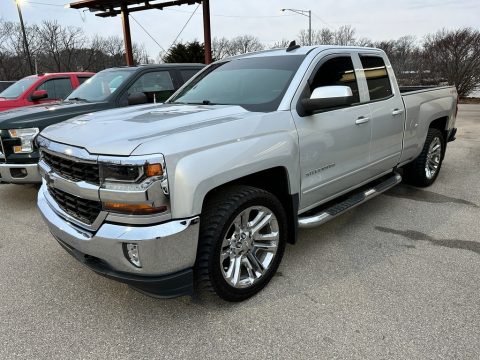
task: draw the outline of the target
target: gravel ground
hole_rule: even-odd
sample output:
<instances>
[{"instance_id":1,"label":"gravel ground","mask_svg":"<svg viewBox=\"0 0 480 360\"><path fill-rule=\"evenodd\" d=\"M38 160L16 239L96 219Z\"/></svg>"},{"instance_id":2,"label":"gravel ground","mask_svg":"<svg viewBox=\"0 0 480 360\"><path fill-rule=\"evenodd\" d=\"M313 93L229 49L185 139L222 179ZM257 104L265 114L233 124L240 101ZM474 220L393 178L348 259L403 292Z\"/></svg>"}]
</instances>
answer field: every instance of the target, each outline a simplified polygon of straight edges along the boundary
<instances>
[{"instance_id":1,"label":"gravel ground","mask_svg":"<svg viewBox=\"0 0 480 360\"><path fill-rule=\"evenodd\" d=\"M52 358L111 359L193 358L310 359L315 358L480 359L480 353L480 174L480 105L462 105L457 122L459 129L457 140L449 145L443 168L436 183L428 189L421 190L401 185L319 228L301 231L298 245L288 247L278 274L267 288L254 298L240 304L230 304L208 296L193 300L187 297L170 300L152 299L136 292L124 285L102 278L75 261L50 236L36 208L36 187L30 186L0 185L0 358L48 359Z\"/></svg>"}]
</instances>

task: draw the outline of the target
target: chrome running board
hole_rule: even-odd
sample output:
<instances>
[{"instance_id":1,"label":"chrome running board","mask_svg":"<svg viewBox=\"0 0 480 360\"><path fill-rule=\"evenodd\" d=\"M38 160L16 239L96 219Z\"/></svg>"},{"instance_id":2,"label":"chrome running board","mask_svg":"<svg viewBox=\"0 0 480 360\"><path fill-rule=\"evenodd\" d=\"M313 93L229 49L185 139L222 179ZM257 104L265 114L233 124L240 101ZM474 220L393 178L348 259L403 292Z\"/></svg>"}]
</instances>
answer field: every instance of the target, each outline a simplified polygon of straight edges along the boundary
<instances>
[{"instance_id":1,"label":"chrome running board","mask_svg":"<svg viewBox=\"0 0 480 360\"><path fill-rule=\"evenodd\" d=\"M368 187L362 187L362 190L353 193L345 199L345 197L341 197L342 201L325 206L318 212L309 216L304 216L300 215L298 221L299 228L310 228L318 226L355 207L373 198L400 183L402 178L397 172L387 178L383 178L383 181L379 182L377 180L376 185ZM312 211L307 212L311 213Z\"/></svg>"}]
</instances>

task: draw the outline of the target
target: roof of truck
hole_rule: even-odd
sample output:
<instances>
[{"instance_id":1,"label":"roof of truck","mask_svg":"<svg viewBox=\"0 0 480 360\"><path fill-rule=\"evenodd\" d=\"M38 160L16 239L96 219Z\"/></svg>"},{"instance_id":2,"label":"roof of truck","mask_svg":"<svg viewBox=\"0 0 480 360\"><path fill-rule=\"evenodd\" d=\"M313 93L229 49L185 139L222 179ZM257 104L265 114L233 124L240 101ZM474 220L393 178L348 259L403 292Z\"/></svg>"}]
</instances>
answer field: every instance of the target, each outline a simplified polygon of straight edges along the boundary
<instances>
[{"instance_id":1,"label":"roof of truck","mask_svg":"<svg viewBox=\"0 0 480 360\"><path fill-rule=\"evenodd\" d=\"M322 51L324 50L337 49L347 49L361 51L361 50L376 51L381 51L381 49L369 47L350 46L330 45L315 45L313 46L300 46L297 48L289 51L288 52L286 48L282 48L265 50L243 54L231 57L231 59L240 58L255 57L289 55L306 55L313 50L318 49Z\"/></svg>"}]
</instances>

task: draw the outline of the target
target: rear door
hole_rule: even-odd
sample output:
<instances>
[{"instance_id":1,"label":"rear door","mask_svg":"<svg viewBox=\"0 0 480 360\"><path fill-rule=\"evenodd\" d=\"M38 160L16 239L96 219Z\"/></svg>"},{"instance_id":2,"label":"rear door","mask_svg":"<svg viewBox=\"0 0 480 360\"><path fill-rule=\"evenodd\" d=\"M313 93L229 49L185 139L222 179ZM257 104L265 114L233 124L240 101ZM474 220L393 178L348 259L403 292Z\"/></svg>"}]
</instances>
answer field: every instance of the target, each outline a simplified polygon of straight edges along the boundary
<instances>
[{"instance_id":1,"label":"rear door","mask_svg":"<svg viewBox=\"0 0 480 360\"><path fill-rule=\"evenodd\" d=\"M300 151L301 183L301 198L300 209L306 210L328 200L338 194L358 185L368 177L366 169L369 163L369 151L371 135L370 108L365 98L364 92L359 89L357 72L353 64L351 52L326 55L321 53L313 64L314 68L307 75L299 90L300 94L295 95L292 112L298 131ZM327 110L309 115L303 115L299 103L303 97L309 97L315 88L330 85L342 85L350 87L355 99L353 105Z\"/></svg>"},{"instance_id":2,"label":"rear door","mask_svg":"<svg viewBox=\"0 0 480 360\"><path fill-rule=\"evenodd\" d=\"M372 137L371 147L370 151L371 163L369 171L372 177L389 170L398 164L401 154L404 129L405 115L403 102L394 77L393 71L390 65L380 53L371 53L361 54L360 52L359 57L363 69L365 85L367 87L369 104L371 115Z\"/></svg>"}]
</instances>

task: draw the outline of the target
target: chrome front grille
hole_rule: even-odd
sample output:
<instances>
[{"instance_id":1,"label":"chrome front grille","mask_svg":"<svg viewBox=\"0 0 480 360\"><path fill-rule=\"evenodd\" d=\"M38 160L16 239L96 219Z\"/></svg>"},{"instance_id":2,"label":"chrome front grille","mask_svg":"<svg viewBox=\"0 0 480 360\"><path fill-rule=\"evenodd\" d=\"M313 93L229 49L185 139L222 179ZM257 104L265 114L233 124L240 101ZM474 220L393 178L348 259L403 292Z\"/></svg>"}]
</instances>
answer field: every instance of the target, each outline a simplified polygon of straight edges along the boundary
<instances>
[{"instance_id":1,"label":"chrome front grille","mask_svg":"<svg viewBox=\"0 0 480 360\"><path fill-rule=\"evenodd\" d=\"M95 201L83 199L65 192L56 188L48 187L48 191L59 207L68 214L78 220L86 224L91 225L93 224L99 215L102 210L102 205L100 201Z\"/></svg>"},{"instance_id":2,"label":"chrome front grille","mask_svg":"<svg viewBox=\"0 0 480 360\"><path fill-rule=\"evenodd\" d=\"M99 164L77 161L54 155L44 151L42 154L42 159L50 168L61 176L67 179L78 182L79 181L83 181L94 184L99 184Z\"/></svg>"}]
</instances>

